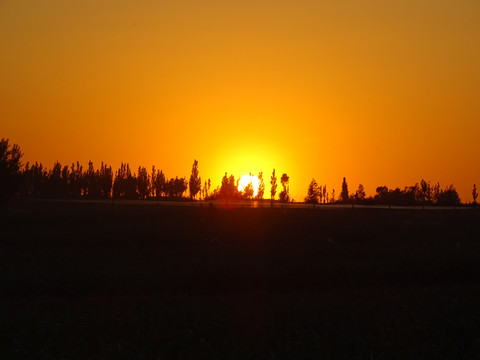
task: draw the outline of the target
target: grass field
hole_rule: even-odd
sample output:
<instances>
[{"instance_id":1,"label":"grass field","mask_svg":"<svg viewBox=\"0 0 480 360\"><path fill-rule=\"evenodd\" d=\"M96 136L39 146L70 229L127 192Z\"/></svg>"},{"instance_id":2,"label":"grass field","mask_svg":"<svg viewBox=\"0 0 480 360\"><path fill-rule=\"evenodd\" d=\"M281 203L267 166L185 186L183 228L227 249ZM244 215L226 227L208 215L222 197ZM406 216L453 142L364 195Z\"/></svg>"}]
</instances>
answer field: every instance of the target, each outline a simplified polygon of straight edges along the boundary
<instances>
[{"instance_id":1,"label":"grass field","mask_svg":"<svg viewBox=\"0 0 480 360\"><path fill-rule=\"evenodd\" d=\"M1 359L120 358L159 358L186 359L209 358L247 359L474 359L480 355L480 211L440 210L436 211L371 209L223 209L204 207L171 207L154 205L112 206L108 204L61 203L20 200L0 212L0 303Z\"/></svg>"}]
</instances>

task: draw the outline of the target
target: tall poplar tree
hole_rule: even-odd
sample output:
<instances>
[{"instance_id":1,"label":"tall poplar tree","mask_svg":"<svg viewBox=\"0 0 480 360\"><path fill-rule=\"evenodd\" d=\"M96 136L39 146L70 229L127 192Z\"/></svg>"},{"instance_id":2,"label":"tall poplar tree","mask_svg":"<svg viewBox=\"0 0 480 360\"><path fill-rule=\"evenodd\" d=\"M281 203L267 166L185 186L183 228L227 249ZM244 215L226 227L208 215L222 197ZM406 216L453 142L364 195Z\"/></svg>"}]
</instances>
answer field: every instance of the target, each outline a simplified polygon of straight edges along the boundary
<instances>
[{"instance_id":1,"label":"tall poplar tree","mask_svg":"<svg viewBox=\"0 0 480 360\"><path fill-rule=\"evenodd\" d=\"M343 180L342 185L341 189L342 188L340 195L340 199L343 203L347 203L349 200L348 183L347 185L346 179L344 176Z\"/></svg>"},{"instance_id":2,"label":"tall poplar tree","mask_svg":"<svg viewBox=\"0 0 480 360\"><path fill-rule=\"evenodd\" d=\"M201 188L201 179L199 176L198 165L198 161L196 160L195 159L192 168L192 172L190 177L189 184L190 199L194 199L200 190Z\"/></svg>"},{"instance_id":3,"label":"tall poplar tree","mask_svg":"<svg viewBox=\"0 0 480 360\"><path fill-rule=\"evenodd\" d=\"M273 206L273 201L275 197L277 188L277 178L275 174L275 169L273 169L273 170L270 183L271 185L271 198L272 204Z\"/></svg>"},{"instance_id":4,"label":"tall poplar tree","mask_svg":"<svg viewBox=\"0 0 480 360\"><path fill-rule=\"evenodd\" d=\"M312 179L311 183L309 185L307 195L305 199L305 202L314 204L318 203L319 193L320 195L320 189L315 179Z\"/></svg>"}]
</instances>

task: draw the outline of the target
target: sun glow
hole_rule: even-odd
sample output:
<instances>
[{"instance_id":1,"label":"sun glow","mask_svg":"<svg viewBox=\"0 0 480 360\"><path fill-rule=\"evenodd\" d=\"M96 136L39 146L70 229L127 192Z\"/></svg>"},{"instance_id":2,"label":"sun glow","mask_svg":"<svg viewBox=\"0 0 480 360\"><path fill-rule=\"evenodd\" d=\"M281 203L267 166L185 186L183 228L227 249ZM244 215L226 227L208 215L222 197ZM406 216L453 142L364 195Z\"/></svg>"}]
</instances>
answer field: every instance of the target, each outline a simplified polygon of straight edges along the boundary
<instances>
[{"instance_id":1,"label":"sun glow","mask_svg":"<svg viewBox=\"0 0 480 360\"><path fill-rule=\"evenodd\" d=\"M260 185L260 181L256 175L250 175L244 175L240 178L238 186L238 190L241 192L244 192L246 188L249 184L251 184L253 191L253 197L257 196L259 187Z\"/></svg>"}]
</instances>

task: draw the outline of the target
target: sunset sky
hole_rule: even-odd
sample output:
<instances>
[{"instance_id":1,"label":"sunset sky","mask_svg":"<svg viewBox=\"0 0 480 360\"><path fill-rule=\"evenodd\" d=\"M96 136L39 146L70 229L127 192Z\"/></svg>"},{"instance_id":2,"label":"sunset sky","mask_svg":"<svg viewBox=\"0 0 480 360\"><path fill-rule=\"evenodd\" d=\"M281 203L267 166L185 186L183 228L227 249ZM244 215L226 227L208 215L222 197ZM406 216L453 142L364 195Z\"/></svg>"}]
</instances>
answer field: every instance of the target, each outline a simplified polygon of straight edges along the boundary
<instances>
[{"instance_id":1,"label":"sunset sky","mask_svg":"<svg viewBox=\"0 0 480 360\"><path fill-rule=\"evenodd\" d=\"M90 159L98 166L102 160L117 168L121 161L162 169L167 176L189 176L194 158L198 160L201 179L211 178L214 186L218 185L225 171L236 176L263 171L268 181L273 168L290 176L292 197L303 201L311 177L338 193L344 175L353 193L361 182L372 196L376 186L402 187L426 179L444 186L453 182L464 202L470 202L473 182L480 186L480 11L479 0L327 1L314 0L170 1L71 1L0 1L0 136L20 145L25 155L24 161L38 161L50 168L57 159L64 165L77 160L86 165Z\"/></svg>"}]
</instances>

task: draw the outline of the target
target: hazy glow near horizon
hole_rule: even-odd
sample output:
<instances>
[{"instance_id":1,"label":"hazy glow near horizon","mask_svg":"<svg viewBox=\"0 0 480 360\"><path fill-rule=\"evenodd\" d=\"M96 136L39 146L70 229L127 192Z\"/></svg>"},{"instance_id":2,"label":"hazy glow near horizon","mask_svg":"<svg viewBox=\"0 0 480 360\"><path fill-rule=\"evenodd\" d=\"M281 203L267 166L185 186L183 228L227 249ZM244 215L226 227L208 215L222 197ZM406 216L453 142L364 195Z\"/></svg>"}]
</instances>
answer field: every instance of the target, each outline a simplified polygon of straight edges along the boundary
<instances>
[{"instance_id":1,"label":"hazy glow near horizon","mask_svg":"<svg viewBox=\"0 0 480 360\"><path fill-rule=\"evenodd\" d=\"M252 185L253 193L253 197L257 196L259 187L260 186L260 182L259 178L255 175L247 175L249 174L241 176L240 181L239 179L238 189L240 192L244 192L245 188L250 184Z\"/></svg>"},{"instance_id":2,"label":"hazy glow near horizon","mask_svg":"<svg viewBox=\"0 0 480 360\"><path fill-rule=\"evenodd\" d=\"M443 186L454 183L464 201L470 201L473 182L480 185L480 100L480 2L472 0L420 1L349 0L329 1L310 0L176 1L80 0L39 2L6 0L0 3L0 135L20 145L27 161L38 161L50 168L57 159L64 165L79 160L85 167L91 159L98 168L102 160L117 168L123 160L135 169L140 165L162 169L167 176L189 176L193 159L198 159L201 179L211 178L213 188L220 184L224 172L237 175L263 171L268 195L271 170L289 175L292 198L302 201L312 178L338 193L344 175L353 193L361 182L370 196L377 186L402 187L426 179Z\"/></svg>"}]
</instances>

